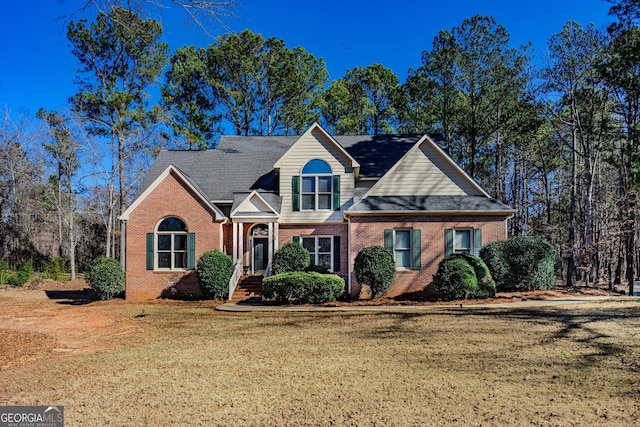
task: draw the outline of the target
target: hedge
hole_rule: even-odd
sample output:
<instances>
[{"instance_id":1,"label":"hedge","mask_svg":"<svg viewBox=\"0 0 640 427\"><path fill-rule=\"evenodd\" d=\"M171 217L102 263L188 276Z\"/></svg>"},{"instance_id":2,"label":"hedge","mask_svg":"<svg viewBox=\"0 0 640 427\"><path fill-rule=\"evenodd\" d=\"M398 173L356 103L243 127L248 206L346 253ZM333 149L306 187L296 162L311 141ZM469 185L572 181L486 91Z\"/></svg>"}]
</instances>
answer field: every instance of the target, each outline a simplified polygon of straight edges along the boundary
<instances>
[{"instance_id":1,"label":"hedge","mask_svg":"<svg viewBox=\"0 0 640 427\"><path fill-rule=\"evenodd\" d=\"M556 251L550 243L538 237L530 236L518 236L504 241L498 241L487 244L480 250L480 256L487 265L496 283L497 289L501 291L544 290L552 288L555 281L555 271Z\"/></svg>"},{"instance_id":2,"label":"hedge","mask_svg":"<svg viewBox=\"0 0 640 427\"><path fill-rule=\"evenodd\" d=\"M336 275L330 274L323 274L315 272L287 272L271 276L263 279L263 296L269 300L273 300L278 303L303 303L317 304L335 300L343 295L345 290L345 284L344 279Z\"/></svg>"}]
</instances>

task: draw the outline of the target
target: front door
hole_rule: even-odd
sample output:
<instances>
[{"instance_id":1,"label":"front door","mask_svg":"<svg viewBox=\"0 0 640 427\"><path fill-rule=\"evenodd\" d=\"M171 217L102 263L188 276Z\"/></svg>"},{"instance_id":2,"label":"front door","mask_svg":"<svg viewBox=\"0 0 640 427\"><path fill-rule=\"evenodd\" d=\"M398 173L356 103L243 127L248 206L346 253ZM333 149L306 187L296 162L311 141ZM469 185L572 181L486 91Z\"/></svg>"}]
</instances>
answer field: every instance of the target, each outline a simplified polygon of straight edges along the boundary
<instances>
[{"instance_id":1,"label":"front door","mask_svg":"<svg viewBox=\"0 0 640 427\"><path fill-rule=\"evenodd\" d=\"M268 261L268 238L257 238L253 237L253 272L257 274L258 273L263 273L266 269Z\"/></svg>"}]
</instances>

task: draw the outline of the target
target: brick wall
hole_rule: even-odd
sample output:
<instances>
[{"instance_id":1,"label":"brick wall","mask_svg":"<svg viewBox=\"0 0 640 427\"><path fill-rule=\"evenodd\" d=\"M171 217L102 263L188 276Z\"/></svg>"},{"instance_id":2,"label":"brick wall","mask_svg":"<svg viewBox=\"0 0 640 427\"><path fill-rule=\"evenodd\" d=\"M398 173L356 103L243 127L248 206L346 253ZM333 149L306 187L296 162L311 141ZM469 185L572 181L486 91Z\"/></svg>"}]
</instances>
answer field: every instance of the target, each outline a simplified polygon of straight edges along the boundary
<instances>
[{"instance_id":1,"label":"brick wall","mask_svg":"<svg viewBox=\"0 0 640 427\"><path fill-rule=\"evenodd\" d=\"M315 235L322 236L340 236L340 271L335 272L347 281L349 257L348 256L348 242L347 227L346 223L335 223L335 224L301 225L280 225L279 232L279 248L285 244L293 241L293 236L311 236Z\"/></svg>"},{"instance_id":2,"label":"brick wall","mask_svg":"<svg viewBox=\"0 0 640 427\"><path fill-rule=\"evenodd\" d=\"M163 295L170 296L178 291L182 297L197 297L199 293L196 275L188 271L175 271L171 272L151 271L146 269L146 234L154 232L161 220L170 216L178 217L186 224L188 231L196 234L196 261L204 252L214 249L220 249L220 224L215 221L214 215L172 172L130 213L126 231L126 252L127 256L126 273L126 300L143 300L157 298Z\"/></svg>"},{"instance_id":3,"label":"brick wall","mask_svg":"<svg viewBox=\"0 0 640 427\"><path fill-rule=\"evenodd\" d=\"M480 217L448 216L433 217L427 216L418 217L412 216L397 216L388 218L372 217L351 217L352 250L350 263L352 267L356 256L364 247L377 245L384 246L384 230L396 228L415 228L421 230L421 270L397 270L396 279L389 292L389 296L415 293L436 294L432 283L433 275L437 272L438 265L444 256L444 230L450 228L481 228L483 244L493 241L506 239L506 216L484 216ZM359 298L361 287L352 274L351 298Z\"/></svg>"}]
</instances>

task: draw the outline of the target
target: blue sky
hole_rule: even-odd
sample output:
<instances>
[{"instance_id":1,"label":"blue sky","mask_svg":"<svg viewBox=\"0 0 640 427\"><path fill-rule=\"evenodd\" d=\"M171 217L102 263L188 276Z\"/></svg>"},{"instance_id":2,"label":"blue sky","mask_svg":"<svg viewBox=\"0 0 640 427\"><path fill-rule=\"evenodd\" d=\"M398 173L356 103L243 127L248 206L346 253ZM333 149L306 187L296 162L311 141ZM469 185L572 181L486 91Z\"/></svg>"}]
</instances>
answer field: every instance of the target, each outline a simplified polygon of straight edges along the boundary
<instances>
[{"instance_id":1,"label":"blue sky","mask_svg":"<svg viewBox=\"0 0 640 427\"><path fill-rule=\"evenodd\" d=\"M283 39L288 47L301 46L316 56L324 58L331 78L335 79L344 75L346 69L380 63L394 71L403 82L409 68L420 66L422 50L430 49L434 36L442 29L450 29L475 14L490 15L510 33L514 47L532 41L536 66L544 65L546 41L553 34L559 32L567 20L575 20L585 25L591 22L602 28L612 19L606 15L610 5L603 0L451 0L447 1L417 0L323 0L319 2L300 0L242 0L241 6L235 10L235 16L226 20L229 29L212 28L214 37L228 31L239 31L248 28L267 37ZM41 106L48 110L65 108L68 100L76 91L73 80L78 65L68 46L64 22L58 18L76 11L84 0L5 1L0 10L0 109L7 108L12 116L33 115ZM184 45L206 46L215 41L195 27L184 25L186 18L173 6L162 14L165 37L172 51ZM163 1L171 6L170 0Z\"/></svg>"}]
</instances>

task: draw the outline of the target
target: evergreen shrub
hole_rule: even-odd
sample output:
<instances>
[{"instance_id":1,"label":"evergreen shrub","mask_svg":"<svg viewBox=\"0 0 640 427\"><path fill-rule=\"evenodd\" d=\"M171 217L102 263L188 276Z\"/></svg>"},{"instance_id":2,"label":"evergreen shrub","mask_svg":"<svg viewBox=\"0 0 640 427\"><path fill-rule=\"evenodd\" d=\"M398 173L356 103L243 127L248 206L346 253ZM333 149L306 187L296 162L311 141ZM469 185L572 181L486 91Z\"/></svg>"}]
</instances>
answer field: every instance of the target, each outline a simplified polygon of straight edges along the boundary
<instances>
[{"instance_id":1,"label":"evergreen shrub","mask_svg":"<svg viewBox=\"0 0 640 427\"><path fill-rule=\"evenodd\" d=\"M323 274L315 272L286 272L265 278L263 281L263 296L267 299L283 304L289 303L314 304L318 304L335 300L343 295L345 291L345 280L338 276L333 274Z\"/></svg>"},{"instance_id":2,"label":"evergreen shrub","mask_svg":"<svg viewBox=\"0 0 640 427\"><path fill-rule=\"evenodd\" d=\"M115 259L108 257L102 256L95 259L90 265L88 269L85 273L85 279L89 285L97 294L101 300L107 300L115 297L124 291L125 279L125 273L120 263Z\"/></svg>"},{"instance_id":3,"label":"evergreen shrub","mask_svg":"<svg viewBox=\"0 0 640 427\"><path fill-rule=\"evenodd\" d=\"M481 249L480 255L487 265L496 282L497 290L502 291L545 290L553 287L555 280L555 265L557 253L553 246L542 238L531 236L517 236L504 241L492 242Z\"/></svg>"},{"instance_id":4,"label":"evergreen shrub","mask_svg":"<svg viewBox=\"0 0 640 427\"><path fill-rule=\"evenodd\" d=\"M197 262L197 272L200 289L203 295L210 298L227 298L229 291L229 281L233 273L234 268L232 258L228 255L218 250L212 250L204 253Z\"/></svg>"},{"instance_id":5,"label":"evergreen shrub","mask_svg":"<svg viewBox=\"0 0 640 427\"><path fill-rule=\"evenodd\" d=\"M272 263L272 273L275 275L288 272L304 271L310 264L310 258L309 253L301 244L291 242L284 245L274 253Z\"/></svg>"},{"instance_id":6,"label":"evergreen shrub","mask_svg":"<svg viewBox=\"0 0 640 427\"><path fill-rule=\"evenodd\" d=\"M357 281L361 284L368 285L371 289L373 297L385 295L388 290L394 282L396 274L396 268L392 253L387 249L381 246L370 246L362 249L356 256L354 266L354 271Z\"/></svg>"},{"instance_id":7,"label":"evergreen shrub","mask_svg":"<svg viewBox=\"0 0 640 427\"><path fill-rule=\"evenodd\" d=\"M453 300L473 298L477 298L483 293L479 291L478 281L474 269L470 264L465 257L453 254L444 258L440 263L437 271L434 277L434 283L436 288L442 295L445 300Z\"/></svg>"}]
</instances>

